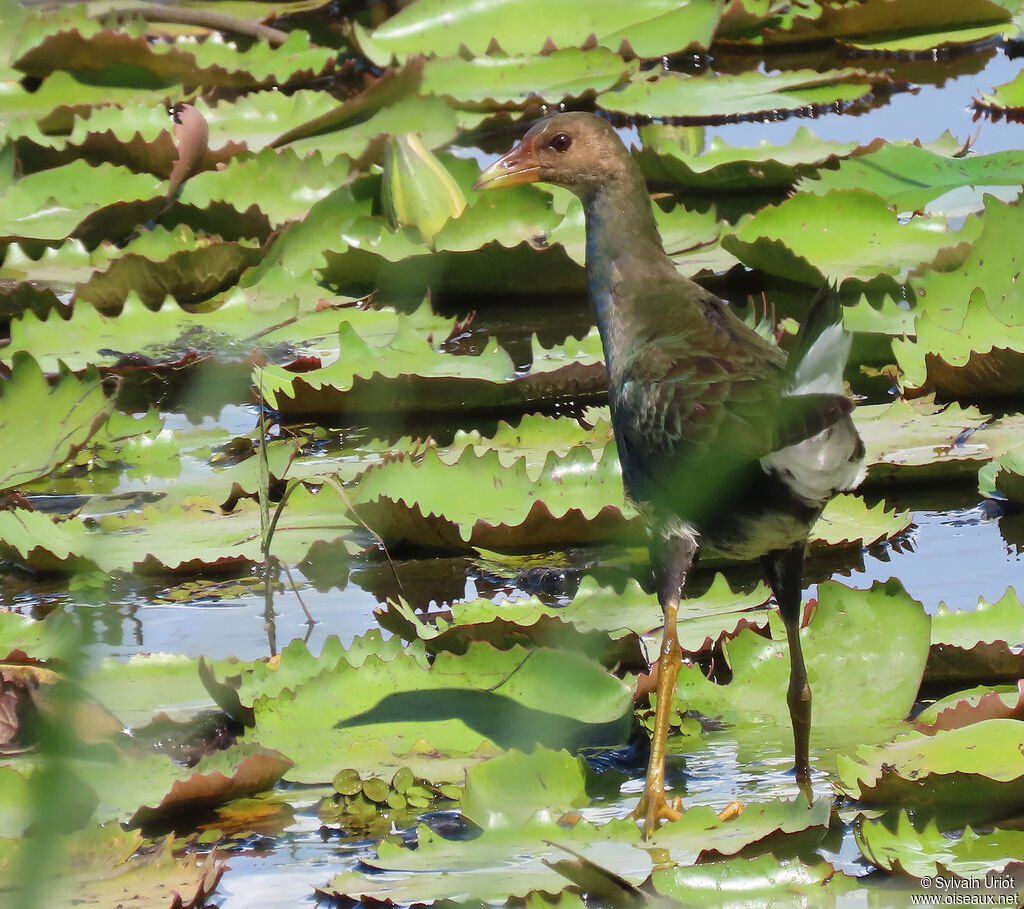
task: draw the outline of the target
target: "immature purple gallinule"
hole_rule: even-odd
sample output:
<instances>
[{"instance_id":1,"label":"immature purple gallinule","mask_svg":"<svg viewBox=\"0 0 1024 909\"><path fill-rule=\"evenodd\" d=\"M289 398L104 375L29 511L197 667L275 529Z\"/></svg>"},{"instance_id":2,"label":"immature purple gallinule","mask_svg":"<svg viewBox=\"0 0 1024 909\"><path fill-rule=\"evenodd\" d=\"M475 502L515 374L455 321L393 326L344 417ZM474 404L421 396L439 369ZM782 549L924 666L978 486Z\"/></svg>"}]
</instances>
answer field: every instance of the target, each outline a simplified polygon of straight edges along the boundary
<instances>
[{"instance_id":1,"label":"immature purple gallinule","mask_svg":"<svg viewBox=\"0 0 1024 909\"><path fill-rule=\"evenodd\" d=\"M608 372L611 417L627 496L643 515L649 531L651 563L665 624L659 661L656 722L645 789L634 815L644 820L644 835L650 837L660 820L680 817L681 800L666 800L664 774L665 748L681 654L676 627L681 591L700 548L740 559L760 559L785 624L791 660L788 702L794 733L797 779L808 793L811 696L800 646L802 562L809 529L835 492L854 487L862 477L863 446L849 415L853 404L842 393L842 373L850 343L837 320L840 308L835 292L827 292L815 309L816 339L803 331L790 358L747 326L723 302L679 273L664 251L640 168L608 122L589 113L566 113L540 120L514 148L480 175L474 189L495 188L539 181L565 186L582 199L586 223L586 270L589 296L603 344Z\"/></svg>"}]
</instances>

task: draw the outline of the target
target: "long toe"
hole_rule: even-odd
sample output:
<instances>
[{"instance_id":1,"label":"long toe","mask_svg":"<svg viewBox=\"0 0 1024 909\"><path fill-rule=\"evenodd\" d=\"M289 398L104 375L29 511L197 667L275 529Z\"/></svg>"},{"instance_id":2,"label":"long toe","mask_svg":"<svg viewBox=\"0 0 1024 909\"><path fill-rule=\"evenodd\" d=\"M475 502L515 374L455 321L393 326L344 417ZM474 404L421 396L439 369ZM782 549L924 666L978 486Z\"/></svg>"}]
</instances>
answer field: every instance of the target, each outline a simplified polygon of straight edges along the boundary
<instances>
[{"instance_id":1,"label":"long toe","mask_svg":"<svg viewBox=\"0 0 1024 909\"><path fill-rule=\"evenodd\" d=\"M632 820L643 820L643 833L644 839L650 839L662 821L675 821L680 819L684 812L681 798L668 799L663 791L650 790L646 788L637 806L629 816Z\"/></svg>"}]
</instances>

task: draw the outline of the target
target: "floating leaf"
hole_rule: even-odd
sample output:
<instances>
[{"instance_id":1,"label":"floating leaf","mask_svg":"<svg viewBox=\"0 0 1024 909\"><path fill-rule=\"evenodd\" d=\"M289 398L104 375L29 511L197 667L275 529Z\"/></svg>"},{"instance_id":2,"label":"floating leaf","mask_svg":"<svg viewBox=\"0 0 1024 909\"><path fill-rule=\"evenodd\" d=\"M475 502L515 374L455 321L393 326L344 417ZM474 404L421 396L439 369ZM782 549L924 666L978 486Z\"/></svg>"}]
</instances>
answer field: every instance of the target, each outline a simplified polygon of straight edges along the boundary
<instances>
[{"instance_id":1,"label":"floating leaf","mask_svg":"<svg viewBox=\"0 0 1024 909\"><path fill-rule=\"evenodd\" d=\"M919 878L936 876L945 873L956 874L964 885L968 881L991 880L992 875L1019 863L1024 845L1024 831L998 829L980 834L969 826L955 839L941 832L933 820L921 830L916 829L908 812L900 811L895 831L886 822L863 819L855 829L858 844L865 859L880 868L907 873Z\"/></svg>"},{"instance_id":2,"label":"floating leaf","mask_svg":"<svg viewBox=\"0 0 1024 909\"><path fill-rule=\"evenodd\" d=\"M986 822L1003 816L1024 798L1024 755L1020 750L1021 722L1013 719L991 719L963 728L941 732L933 736L910 732L888 745L858 748L856 760L839 756L839 775L841 786L849 796L871 804L915 805L915 815L934 816L940 829Z\"/></svg>"},{"instance_id":3,"label":"floating leaf","mask_svg":"<svg viewBox=\"0 0 1024 909\"><path fill-rule=\"evenodd\" d=\"M565 652L517 647L501 652L483 643L471 645L463 655L439 653L428 669L410 654L401 653L386 661L370 655L357 670L344 661L276 697L258 697L253 706L255 727L246 737L283 752L296 762L288 778L303 782L329 781L339 769L352 768L380 773L382 768L410 767L416 775L434 782L462 780L465 767L498 753L498 749L617 744L626 739L632 714L630 688L585 657Z\"/></svg>"},{"instance_id":4,"label":"floating leaf","mask_svg":"<svg viewBox=\"0 0 1024 909\"><path fill-rule=\"evenodd\" d=\"M801 636L815 712L811 741L859 741L886 725L899 722L907 716L918 692L928 650L928 617L896 580L855 591L833 582L820 585L818 605ZM788 653L780 623L772 623L773 641L745 629L723 647L733 676L729 685L719 685L705 678L699 666L683 667L676 695L692 709L732 724L789 726L789 710L785 700L789 674ZM878 640L876 617L883 610L887 618L885 642Z\"/></svg>"},{"instance_id":5,"label":"floating leaf","mask_svg":"<svg viewBox=\"0 0 1024 909\"><path fill-rule=\"evenodd\" d=\"M843 160L835 170L821 170L814 178L804 178L797 186L798 190L823 195L832 191L859 189L876 193L901 212L920 210L943 194L959 187L978 187L979 197L981 188L992 185L1019 186L1024 178L1024 152L1013 150L981 155L954 157L939 154L914 143L875 142Z\"/></svg>"},{"instance_id":6,"label":"floating leaf","mask_svg":"<svg viewBox=\"0 0 1024 909\"><path fill-rule=\"evenodd\" d=\"M773 274L818 286L826 280L843 281L850 278L868 282L882 274L899 279L902 273L934 260L942 250L972 241L973 237L948 231L942 219L918 219L903 225L879 196L860 190L842 190L820 195L800 193L777 206L770 206L740 220L732 233L723 236L722 245L746 264Z\"/></svg>"},{"instance_id":7,"label":"floating leaf","mask_svg":"<svg viewBox=\"0 0 1024 909\"><path fill-rule=\"evenodd\" d=\"M0 428L12 444L5 447L6 454L0 457L0 490L9 489L46 475L77 452L97 430L109 413L112 403L105 393L96 370L92 368L80 379L63 370L52 389L35 360L26 352L16 352L11 361L11 377L4 385L0 405Z\"/></svg>"},{"instance_id":8,"label":"floating leaf","mask_svg":"<svg viewBox=\"0 0 1024 909\"><path fill-rule=\"evenodd\" d=\"M603 108L620 113L650 117L670 117L699 122L722 122L763 113L818 108L855 101L871 93L873 77L861 70L844 69L832 71L797 70L771 75L750 72L738 74L712 73L693 76L669 72L656 77L635 78L623 89L602 95L600 102Z\"/></svg>"},{"instance_id":9,"label":"floating leaf","mask_svg":"<svg viewBox=\"0 0 1024 909\"><path fill-rule=\"evenodd\" d=\"M497 55L480 56L465 60L460 57L441 58L430 61L425 65L421 91L451 98L458 104L523 105L529 100L540 98L552 103L594 92L601 92L613 88L638 70L637 62L627 62L619 55L601 46L588 50L568 48L546 54L509 56Z\"/></svg>"},{"instance_id":10,"label":"floating leaf","mask_svg":"<svg viewBox=\"0 0 1024 909\"><path fill-rule=\"evenodd\" d=\"M361 51L377 64L385 67L394 58L424 53L441 56L455 56L463 46L481 55L495 39L507 54L540 53L548 40L558 47L580 45L590 34L595 36L599 45L618 52L623 45L642 58L682 51L690 47L708 47L720 14L716 5L691 2L681 5L671 0L653 0L635 8L604 0L581 6L568 0L555 0L540 7L532 0L500 0L484 9L468 4L453 9L441 0L417 0L370 33L358 26L355 35ZM537 28L538 17L542 17L543 27Z\"/></svg>"}]
</instances>

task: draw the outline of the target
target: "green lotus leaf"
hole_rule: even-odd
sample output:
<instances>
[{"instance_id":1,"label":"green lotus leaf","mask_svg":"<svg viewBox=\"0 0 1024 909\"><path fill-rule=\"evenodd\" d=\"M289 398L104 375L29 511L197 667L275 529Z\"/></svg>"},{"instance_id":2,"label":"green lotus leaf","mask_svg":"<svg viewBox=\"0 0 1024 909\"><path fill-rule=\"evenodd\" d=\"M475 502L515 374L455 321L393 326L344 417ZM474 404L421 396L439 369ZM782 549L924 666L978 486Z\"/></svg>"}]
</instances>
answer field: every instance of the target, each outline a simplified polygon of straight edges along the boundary
<instances>
[{"instance_id":1,"label":"green lotus leaf","mask_svg":"<svg viewBox=\"0 0 1024 909\"><path fill-rule=\"evenodd\" d=\"M69 765L100 797L94 820L102 822L116 819L138 825L157 819L205 811L239 797L271 788L287 769L290 761L253 743L242 743L203 757L191 768L177 765L164 755L154 754L138 759L119 756L96 757L92 760L75 759Z\"/></svg>"},{"instance_id":2,"label":"green lotus leaf","mask_svg":"<svg viewBox=\"0 0 1024 909\"><path fill-rule=\"evenodd\" d=\"M123 116L123 108L130 108L134 105L160 112L165 111L167 104L178 100L179 89L154 86L105 86L78 79L73 74L59 71L46 76L38 90L29 93L16 79L0 82L0 94L5 112L5 121L0 126L0 137L27 138L36 144L47 145L56 142L50 132L56 130L64 134L70 133L75 127L75 110L93 110L109 106Z\"/></svg>"},{"instance_id":3,"label":"green lotus leaf","mask_svg":"<svg viewBox=\"0 0 1024 909\"><path fill-rule=\"evenodd\" d=\"M33 619L13 612L0 612L0 661L14 660L14 651L19 651L36 661L55 661L68 664L77 658L82 643L80 629L76 627L74 619L69 615L51 615L45 621Z\"/></svg>"},{"instance_id":4,"label":"green lotus leaf","mask_svg":"<svg viewBox=\"0 0 1024 909\"><path fill-rule=\"evenodd\" d=\"M521 826L490 829L474 840L447 841L424 825L416 830L416 850L382 841L376 848L376 856L366 858L363 863L370 871L348 871L335 875L318 892L355 899L403 902L459 899L502 903L510 897L523 899L534 890L545 895L541 906L551 906L549 894L559 894L569 882L542 859L553 850L550 843L563 844L592 861L630 881L640 883L650 874L651 859L642 848L636 825L616 820L599 828L584 822L567 831L548 818Z\"/></svg>"},{"instance_id":5,"label":"green lotus leaf","mask_svg":"<svg viewBox=\"0 0 1024 909\"><path fill-rule=\"evenodd\" d=\"M421 640L432 650L462 652L471 640L485 640L500 647L527 638L538 645L578 650L604 663L645 671L648 662L638 648L638 636L646 636L648 653L656 651L663 616L655 596L644 593L636 582L631 580L624 591L601 586L593 578L585 577L571 603L552 605L532 596L498 604L486 598L451 605L451 618L439 617L429 624L406 605L392 602L377 616L382 625L410 640ZM686 596L681 605L677 634L685 652L700 652L710 647L723 635L733 634L743 627L767 627L767 613L759 609L770 595L762 583L749 592L733 591L722 575L716 575L710 589Z\"/></svg>"},{"instance_id":6,"label":"green lotus leaf","mask_svg":"<svg viewBox=\"0 0 1024 909\"><path fill-rule=\"evenodd\" d=\"M214 705L201 682L197 669L197 660L178 653L134 654L126 663L108 658L90 671L82 681L83 689L117 717L126 729L140 727L149 722L158 711L166 713L173 719L183 719Z\"/></svg>"},{"instance_id":7,"label":"green lotus leaf","mask_svg":"<svg viewBox=\"0 0 1024 909\"><path fill-rule=\"evenodd\" d=\"M221 708L237 719L252 725L252 706L258 698L273 699L286 690L294 690L301 684L326 671L335 669L342 660L357 669L371 656L387 662L399 655L416 657L425 670L428 664L420 648L413 647L404 649L397 639L383 640L378 630L372 629L365 634L354 639L348 648L343 648L336 634L328 637L320 654L316 656L310 653L304 642L298 639L291 641L277 657L270 661L260 660L249 662L230 660L215 664L207 663L197 677Z\"/></svg>"},{"instance_id":8,"label":"green lotus leaf","mask_svg":"<svg viewBox=\"0 0 1024 909\"><path fill-rule=\"evenodd\" d=\"M897 39L971 27L1000 25L1010 20L1010 13L1005 5L989 0L968 0L962 3L955 0L941 0L935 3L928 0L878 0L870 4L844 5L814 4L805 12L803 8L794 9L790 17L783 20L781 28L764 30L763 37L764 43L783 43L815 41L825 38L861 37L882 32L896 45Z\"/></svg>"},{"instance_id":9,"label":"green lotus leaf","mask_svg":"<svg viewBox=\"0 0 1024 909\"><path fill-rule=\"evenodd\" d=\"M815 743L861 741L906 718L917 695L928 651L928 616L895 579L884 584L876 583L868 590L854 590L834 582L819 585L818 604L801 636L814 707L811 741ZM790 722L786 696L789 674L788 651L780 621L771 621L772 641L745 629L723 647L732 672L732 682L723 686L707 680L699 666L683 667L676 695L691 709L736 725L754 725L763 730L774 725L787 735ZM879 639L876 617L882 610L886 616L886 636Z\"/></svg>"},{"instance_id":10,"label":"green lotus leaf","mask_svg":"<svg viewBox=\"0 0 1024 909\"><path fill-rule=\"evenodd\" d=\"M1024 152L1015 150L995 152L990 154L955 157L940 154L912 143L873 143L843 160L835 170L821 170L815 177L802 179L797 186L798 190L823 195L832 191L859 189L876 193L901 212L920 210L945 193L961 187L985 187L993 185L1019 186L1024 179Z\"/></svg>"},{"instance_id":11,"label":"green lotus leaf","mask_svg":"<svg viewBox=\"0 0 1024 909\"><path fill-rule=\"evenodd\" d=\"M1008 82L995 87L991 92L981 94L980 98L975 99L975 108L988 114L994 118L1000 117L1008 112L1015 112L1024 108L1024 74L1019 73Z\"/></svg>"},{"instance_id":12,"label":"green lotus leaf","mask_svg":"<svg viewBox=\"0 0 1024 909\"><path fill-rule=\"evenodd\" d=\"M969 725L988 719L1005 717L1024 720L1024 688L1006 685L997 687L977 686L971 690L958 692L930 705L918 714L915 720L915 728L919 731L928 734Z\"/></svg>"},{"instance_id":13,"label":"green lotus leaf","mask_svg":"<svg viewBox=\"0 0 1024 909\"><path fill-rule=\"evenodd\" d=\"M873 805L886 804L913 805L916 817L934 817L940 829L982 823L1001 817L1024 797L1024 755L1020 750L1021 724L1020 720L999 718L928 736L913 731L888 744L857 749L857 760L840 755L838 768L841 788L851 797Z\"/></svg>"},{"instance_id":14,"label":"green lotus leaf","mask_svg":"<svg viewBox=\"0 0 1024 909\"><path fill-rule=\"evenodd\" d=\"M375 873L345 872L332 879L324 890L352 898L367 897L400 901L461 897L494 900L524 895L530 890L558 893L565 881L541 861L540 855L554 851L548 862L559 855L558 847L632 883L641 883L651 872L651 859L634 822L612 821L598 828L584 821L566 830L543 813L525 824L489 828L474 840L446 841L423 826L418 830L416 850L383 842L377 848L377 856L363 861ZM680 820L659 829L652 843L666 850L671 861L692 864L703 851L731 855L752 844L770 840L779 843L791 834L824 834L829 818L829 803L819 800L810 811L806 802L765 802L749 806L737 819L721 822L709 807L691 807ZM510 868L510 856L518 857Z\"/></svg>"},{"instance_id":15,"label":"green lotus leaf","mask_svg":"<svg viewBox=\"0 0 1024 909\"><path fill-rule=\"evenodd\" d=\"M721 11L713 4L690 2L681 5L669 0L651 0L635 7L602 0L583 6L567 0L556 0L539 7L534 0L500 0L484 9L468 4L453 9L441 0L417 0L370 33L357 26L355 36L361 51L378 65L385 66L393 59L418 54L455 56L463 45L476 55L484 54L494 39L507 54L539 54L549 41L557 47L579 46L592 34L600 45L617 52L624 45L640 57L652 57L710 45ZM538 17L543 19L543 27L538 27Z\"/></svg>"},{"instance_id":16,"label":"green lotus leaf","mask_svg":"<svg viewBox=\"0 0 1024 909\"><path fill-rule=\"evenodd\" d=\"M794 898L794 906L802 897L818 903L838 889L850 887L850 879L836 873L829 863L820 861L815 864L806 864L797 859L779 859L771 855L760 855L755 858L745 858L716 862L704 862L698 865L655 870L651 883L656 893L688 906L721 909L746 909L755 900L763 900L769 905L775 903L782 892Z\"/></svg>"},{"instance_id":17,"label":"green lotus leaf","mask_svg":"<svg viewBox=\"0 0 1024 909\"><path fill-rule=\"evenodd\" d=\"M638 71L637 61L627 62L617 54L603 47L590 50L567 48L546 54L510 56L498 55L478 56L466 60L459 57L437 58L426 63L421 91L425 94L441 95L452 99L458 104L486 104L490 106L524 105L528 100L539 98L555 103L570 98L577 98L589 92L602 92L612 88Z\"/></svg>"},{"instance_id":18,"label":"green lotus leaf","mask_svg":"<svg viewBox=\"0 0 1024 909\"><path fill-rule=\"evenodd\" d=\"M1020 34L1019 26L1011 24L994 24L974 27L958 28L918 35L904 35L865 41L848 41L843 44L860 52L894 54L904 53L908 54L935 51L940 54L949 53L953 54L963 50L970 50L985 43L1000 39L1012 39Z\"/></svg>"},{"instance_id":19,"label":"green lotus leaf","mask_svg":"<svg viewBox=\"0 0 1024 909\"><path fill-rule=\"evenodd\" d=\"M209 125L208 147L215 150L236 148L239 153L246 149L257 152L269 146L288 128L297 122L311 120L323 115L337 106L337 101L331 94L310 89L301 89L288 93L270 91L247 93L233 100L206 101L203 97L196 98L194 105ZM323 155L327 167L332 165L331 158Z\"/></svg>"},{"instance_id":20,"label":"green lotus leaf","mask_svg":"<svg viewBox=\"0 0 1024 909\"><path fill-rule=\"evenodd\" d=\"M482 828L514 827L526 824L539 812L547 812L556 817L571 808L583 807L589 803L586 786L587 766L585 761L566 752L538 748L529 755L513 750L467 769L464 793L461 802L461 813Z\"/></svg>"},{"instance_id":21,"label":"green lotus leaf","mask_svg":"<svg viewBox=\"0 0 1024 909\"><path fill-rule=\"evenodd\" d=\"M245 269L261 261L261 252L250 245L223 242L209 237L198 237L186 228L173 237L174 252L163 250L150 252L143 243L130 244L123 255L112 261L106 269L96 272L76 289L76 300L91 304L101 311L114 312L119 310L130 294L136 294L148 308L157 308L171 295L179 304L194 304L208 299L220 291L226 283L234 283Z\"/></svg>"},{"instance_id":22,"label":"green lotus leaf","mask_svg":"<svg viewBox=\"0 0 1024 909\"><path fill-rule=\"evenodd\" d=\"M516 647L504 652L476 642L462 655L439 653L428 669L413 655L402 651L387 661L369 655L358 669L343 661L276 697L258 697L253 706L255 727L246 738L283 752L297 763L287 776L298 782L326 781L342 768L374 771L407 765L416 775L432 781L461 781L466 767L509 748L530 749L537 745L553 748L624 742L632 717L630 688L584 656L553 650Z\"/></svg>"},{"instance_id":23,"label":"green lotus leaf","mask_svg":"<svg viewBox=\"0 0 1024 909\"><path fill-rule=\"evenodd\" d=\"M861 190L842 190L820 195L799 193L777 206L770 206L740 220L732 232L723 236L722 245L748 266L759 268L768 273L819 285L825 280L843 281L851 278L867 282L883 274L898 278L911 269L935 260L941 251L971 241L972 237L948 231L942 218L918 218L903 225L880 197Z\"/></svg>"},{"instance_id":24,"label":"green lotus leaf","mask_svg":"<svg viewBox=\"0 0 1024 909\"><path fill-rule=\"evenodd\" d=\"M142 204L157 201L155 215L163 204L159 198L164 192L163 184L147 174L135 174L125 168L103 163L94 167L80 159L65 166L28 175L12 184L0 198L0 238L25 238L41 240L61 240L84 231L83 222L104 216L111 217L121 214L128 219L126 226L129 230L146 218L135 217L142 213Z\"/></svg>"},{"instance_id":25,"label":"green lotus leaf","mask_svg":"<svg viewBox=\"0 0 1024 909\"><path fill-rule=\"evenodd\" d=\"M58 69L70 70L94 80L115 86L133 84L126 73L131 71L137 84L140 70L147 73L147 82L157 85L178 82L239 88L281 84L328 74L334 69L336 53L333 49L314 46L305 32L293 31L282 45L273 49L267 43L258 41L245 51L225 42L180 39L175 42L152 42L147 39L144 23L127 23L118 31L105 30L100 23L83 15L84 6L63 15L69 20L61 31L54 31L50 25L41 40L31 46L15 62L17 69L41 79Z\"/></svg>"},{"instance_id":26,"label":"green lotus leaf","mask_svg":"<svg viewBox=\"0 0 1024 909\"><path fill-rule=\"evenodd\" d=\"M1003 455L984 467L979 473L979 489L982 495L990 498L997 497L1016 502L1024 501L1024 454L1018 449Z\"/></svg>"},{"instance_id":27,"label":"green lotus leaf","mask_svg":"<svg viewBox=\"0 0 1024 909\"><path fill-rule=\"evenodd\" d=\"M1024 845L1024 831L997 829L980 834L968 826L958 838L952 838L941 832L933 820L921 830L916 829L907 811L901 811L895 831L887 822L863 819L855 829L857 843L865 859L880 868L907 873L919 878L951 873L968 880L985 880L1012 864L1019 863Z\"/></svg>"},{"instance_id":28,"label":"green lotus leaf","mask_svg":"<svg viewBox=\"0 0 1024 909\"><path fill-rule=\"evenodd\" d=\"M900 399L888 404L860 406L854 410L853 417L867 449L868 477L872 480L917 482L971 477L982 466L1012 450L1024 429L1024 421L1012 414L996 419L974 408L954 404L939 406L932 397L909 400Z\"/></svg>"},{"instance_id":29,"label":"green lotus leaf","mask_svg":"<svg viewBox=\"0 0 1024 909\"><path fill-rule=\"evenodd\" d=\"M216 203L225 203L242 214L255 205L275 228L305 216L312 205L340 186L354 179L348 159L339 158L328 164L318 152L301 159L291 147L279 150L263 149L257 154L235 158L223 170L203 172L190 178L181 192L180 202L199 208L207 208Z\"/></svg>"},{"instance_id":30,"label":"green lotus leaf","mask_svg":"<svg viewBox=\"0 0 1024 909\"><path fill-rule=\"evenodd\" d=\"M736 74L716 73L693 76L669 71L655 78L635 77L625 88L601 95L601 106L608 110L632 115L683 118L702 121L779 111L788 111L854 101L870 93L875 77L857 68L831 71L797 70L772 75L750 72Z\"/></svg>"},{"instance_id":31,"label":"green lotus leaf","mask_svg":"<svg viewBox=\"0 0 1024 909\"><path fill-rule=\"evenodd\" d=\"M883 500L868 508L861 497L851 494L839 494L829 501L818 521L812 528L810 539L810 547L854 545L866 546L886 538L896 537L912 526L912 518L909 512L888 511Z\"/></svg>"},{"instance_id":32,"label":"green lotus leaf","mask_svg":"<svg viewBox=\"0 0 1024 909\"><path fill-rule=\"evenodd\" d=\"M62 368L56 383L51 387L37 362L26 352L16 352L11 359L11 374L0 397L0 426L12 444L5 446L6 454L0 456L0 490L7 490L47 475L83 447L108 416L113 403L104 392L101 379L94 368L89 368L80 379Z\"/></svg>"},{"instance_id":33,"label":"green lotus leaf","mask_svg":"<svg viewBox=\"0 0 1024 909\"><path fill-rule=\"evenodd\" d=\"M701 188L722 192L744 189L789 188L800 178L816 173L841 158L845 158L857 145L853 142L844 143L822 140L802 126L785 146L762 142L752 147L733 147L716 135L707 147L695 153L680 144L674 132L677 127L655 124L640 127L642 147L637 157L648 179L678 182L688 189Z\"/></svg>"},{"instance_id":34,"label":"green lotus leaf","mask_svg":"<svg viewBox=\"0 0 1024 909\"><path fill-rule=\"evenodd\" d=\"M944 603L940 604L933 617L932 632L932 643L968 649L978 643L1008 643L1015 645L1024 639L1024 608L1015 590L1011 586L1000 599L993 604L980 597L977 607L970 611L950 610Z\"/></svg>"},{"instance_id":35,"label":"green lotus leaf","mask_svg":"<svg viewBox=\"0 0 1024 909\"><path fill-rule=\"evenodd\" d=\"M894 341L893 350L903 375L901 381L904 389L934 391L942 394L971 396L978 387L985 387L993 395L1015 395L1024 390L1024 327L1017 320L1005 321L995 311L1001 307L995 294L991 304L988 293L979 286L968 297L965 308L950 307L962 316L959 325L944 325L936 317L937 307L930 306L916 318L916 342ZM947 310L940 320L946 322Z\"/></svg>"},{"instance_id":36,"label":"green lotus leaf","mask_svg":"<svg viewBox=\"0 0 1024 909\"><path fill-rule=\"evenodd\" d=\"M435 149L448 144L455 138L459 128L455 113L441 98L407 98L381 109L368 118L361 118L343 128L305 138L290 139L288 133L274 141L275 148L287 141L290 147L302 157L319 151L326 161L333 162L342 157L362 164L377 163L382 157L383 139L389 135L413 131L420 132L425 147ZM330 122L335 117L334 112L329 112L319 119ZM319 122L314 119L311 128Z\"/></svg>"}]
</instances>

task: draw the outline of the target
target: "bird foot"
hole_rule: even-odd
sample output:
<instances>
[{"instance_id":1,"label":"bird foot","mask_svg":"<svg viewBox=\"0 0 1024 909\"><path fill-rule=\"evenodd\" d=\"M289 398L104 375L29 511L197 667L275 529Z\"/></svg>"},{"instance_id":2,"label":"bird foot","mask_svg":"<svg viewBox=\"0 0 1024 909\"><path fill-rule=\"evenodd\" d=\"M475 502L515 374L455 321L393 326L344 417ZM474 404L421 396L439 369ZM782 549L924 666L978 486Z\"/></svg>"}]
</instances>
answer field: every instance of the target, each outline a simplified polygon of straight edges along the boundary
<instances>
[{"instance_id":1,"label":"bird foot","mask_svg":"<svg viewBox=\"0 0 1024 909\"><path fill-rule=\"evenodd\" d=\"M663 790L645 788L644 792L637 806L629 815L629 819L643 821L643 836L645 840L650 839L658 827L661 821L675 821L680 819L684 814L682 800L679 796L668 800Z\"/></svg>"}]
</instances>

